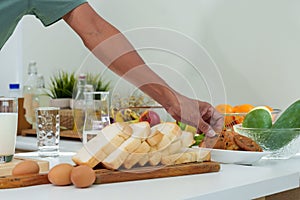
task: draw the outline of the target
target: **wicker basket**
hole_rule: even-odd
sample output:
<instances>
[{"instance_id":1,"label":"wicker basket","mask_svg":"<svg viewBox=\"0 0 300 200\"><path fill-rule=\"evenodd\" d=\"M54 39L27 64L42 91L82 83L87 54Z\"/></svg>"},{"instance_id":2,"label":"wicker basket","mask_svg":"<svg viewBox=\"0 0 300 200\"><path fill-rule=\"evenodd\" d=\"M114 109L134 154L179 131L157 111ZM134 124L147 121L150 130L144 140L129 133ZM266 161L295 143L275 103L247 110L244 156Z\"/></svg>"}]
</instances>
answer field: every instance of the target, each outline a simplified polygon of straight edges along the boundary
<instances>
[{"instance_id":1,"label":"wicker basket","mask_svg":"<svg viewBox=\"0 0 300 200\"><path fill-rule=\"evenodd\" d=\"M73 113L71 109L61 109L60 112L60 124L61 128L69 130L73 130L74 126L74 122Z\"/></svg>"}]
</instances>

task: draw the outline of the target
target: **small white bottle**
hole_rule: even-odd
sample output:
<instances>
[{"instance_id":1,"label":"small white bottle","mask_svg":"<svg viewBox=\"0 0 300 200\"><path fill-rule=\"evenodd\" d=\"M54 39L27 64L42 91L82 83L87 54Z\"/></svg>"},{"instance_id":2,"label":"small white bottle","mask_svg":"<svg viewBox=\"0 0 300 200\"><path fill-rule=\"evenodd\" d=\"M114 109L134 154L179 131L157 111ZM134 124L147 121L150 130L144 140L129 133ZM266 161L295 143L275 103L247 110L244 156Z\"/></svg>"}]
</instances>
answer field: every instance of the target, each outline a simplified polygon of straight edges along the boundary
<instances>
[{"instance_id":1,"label":"small white bottle","mask_svg":"<svg viewBox=\"0 0 300 200\"><path fill-rule=\"evenodd\" d=\"M9 97L14 98L19 98L21 95L20 84L18 83L13 83L9 84Z\"/></svg>"},{"instance_id":2,"label":"small white bottle","mask_svg":"<svg viewBox=\"0 0 300 200\"><path fill-rule=\"evenodd\" d=\"M36 106L37 105L33 105L33 102L36 91L37 83L37 70L36 63L35 61L31 61L28 66L28 78L26 82L24 83L23 88L23 93L24 101L23 106L25 110L25 117L26 119L29 123L34 125L35 123L35 115L34 110Z\"/></svg>"},{"instance_id":3,"label":"small white bottle","mask_svg":"<svg viewBox=\"0 0 300 200\"><path fill-rule=\"evenodd\" d=\"M86 83L86 75L84 74L80 74L77 81L77 92L73 100L73 106L72 104L73 109L74 121L75 125L74 130L80 135L78 136L82 136L84 122L85 114L85 107L84 103L85 103L84 91Z\"/></svg>"},{"instance_id":4,"label":"small white bottle","mask_svg":"<svg viewBox=\"0 0 300 200\"><path fill-rule=\"evenodd\" d=\"M37 84L36 91L34 97L33 104L36 105L32 107L34 107L38 106L41 107L45 107L49 106L49 96L46 95L45 86L44 76L42 74L38 74L37 77Z\"/></svg>"},{"instance_id":5,"label":"small white bottle","mask_svg":"<svg viewBox=\"0 0 300 200\"><path fill-rule=\"evenodd\" d=\"M89 140L96 136L98 132L98 128L96 126L98 121L99 121L96 116L96 113L94 109L94 101L93 92L94 90L92 85L86 85L84 90L85 106L85 118L83 128L83 144L87 143Z\"/></svg>"}]
</instances>

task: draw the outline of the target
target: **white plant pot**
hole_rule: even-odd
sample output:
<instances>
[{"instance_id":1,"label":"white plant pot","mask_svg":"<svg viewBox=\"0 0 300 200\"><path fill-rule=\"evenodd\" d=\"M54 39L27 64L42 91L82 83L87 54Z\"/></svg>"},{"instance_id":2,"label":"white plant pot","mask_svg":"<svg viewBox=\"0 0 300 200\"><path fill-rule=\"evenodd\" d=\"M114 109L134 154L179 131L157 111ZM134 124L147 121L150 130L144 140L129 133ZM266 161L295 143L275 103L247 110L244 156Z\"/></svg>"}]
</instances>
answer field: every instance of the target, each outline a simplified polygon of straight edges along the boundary
<instances>
[{"instance_id":1,"label":"white plant pot","mask_svg":"<svg viewBox=\"0 0 300 200\"><path fill-rule=\"evenodd\" d=\"M73 109L74 99L70 99L69 101L70 105L70 108Z\"/></svg>"},{"instance_id":2,"label":"white plant pot","mask_svg":"<svg viewBox=\"0 0 300 200\"><path fill-rule=\"evenodd\" d=\"M50 99L49 103L49 107L50 106L56 107L69 109L70 107L70 99L68 98L60 98L62 99L58 98L60 99Z\"/></svg>"}]
</instances>

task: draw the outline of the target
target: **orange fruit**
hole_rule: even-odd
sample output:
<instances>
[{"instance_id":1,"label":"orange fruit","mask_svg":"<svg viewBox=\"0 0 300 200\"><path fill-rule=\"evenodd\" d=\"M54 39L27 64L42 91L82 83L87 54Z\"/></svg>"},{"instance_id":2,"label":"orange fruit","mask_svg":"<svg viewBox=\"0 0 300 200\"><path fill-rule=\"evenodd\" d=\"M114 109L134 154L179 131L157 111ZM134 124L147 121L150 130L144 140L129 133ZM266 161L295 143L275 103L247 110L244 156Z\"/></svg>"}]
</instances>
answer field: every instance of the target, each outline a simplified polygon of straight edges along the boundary
<instances>
[{"instance_id":1,"label":"orange fruit","mask_svg":"<svg viewBox=\"0 0 300 200\"><path fill-rule=\"evenodd\" d=\"M233 107L231 105L227 104L220 104L215 107L218 112L223 113L232 113L233 111L232 112Z\"/></svg>"},{"instance_id":2,"label":"orange fruit","mask_svg":"<svg viewBox=\"0 0 300 200\"><path fill-rule=\"evenodd\" d=\"M234 106L232 110L234 112L232 113L237 113L238 108L239 110L239 105L235 106Z\"/></svg>"},{"instance_id":3,"label":"orange fruit","mask_svg":"<svg viewBox=\"0 0 300 200\"><path fill-rule=\"evenodd\" d=\"M254 108L254 106L250 104L241 104L243 105L238 105L233 107L233 112L236 113L247 113Z\"/></svg>"},{"instance_id":4,"label":"orange fruit","mask_svg":"<svg viewBox=\"0 0 300 200\"><path fill-rule=\"evenodd\" d=\"M244 118L244 116L235 116L234 119L237 125L238 124L239 124L243 122Z\"/></svg>"},{"instance_id":5,"label":"orange fruit","mask_svg":"<svg viewBox=\"0 0 300 200\"><path fill-rule=\"evenodd\" d=\"M229 127L233 125L234 121L234 117L232 116L226 116L226 113L231 113L234 111L232 110L233 108L231 105L227 104L220 104L215 107L217 111L223 114L225 114L224 121L225 127Z\"/></svg>"},{"instance_id":6,"label":"orange fruit","mask_svg":"<svg viewBox=\"0 0 300 200\"><path fill-rule=\"evenodd\" d=\"M250 104L242 104L240 105L234 106L233 108L233 112L236 113L247 113L254 108L254 106ZM242 123L244 119L244 114L239 115L241 116L238 115L234 117L235 122L238 124Z\"/></svg>"}]
</instances>

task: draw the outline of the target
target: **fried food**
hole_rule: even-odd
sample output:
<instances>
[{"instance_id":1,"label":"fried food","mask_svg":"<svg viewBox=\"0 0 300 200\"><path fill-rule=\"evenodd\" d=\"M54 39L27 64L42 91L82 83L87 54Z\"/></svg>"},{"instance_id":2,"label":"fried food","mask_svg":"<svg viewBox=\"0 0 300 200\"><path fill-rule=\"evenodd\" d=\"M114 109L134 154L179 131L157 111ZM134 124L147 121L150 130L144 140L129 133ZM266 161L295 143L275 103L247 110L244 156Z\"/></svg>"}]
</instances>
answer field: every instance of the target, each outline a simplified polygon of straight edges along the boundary
<instances>
[{"instance_id":1,"label":"fried food","mask_svg":"<svg viewBox=\"0 0 300 200\"><path fill-rule=\"evenodd\" d=\"M245 136L239 134L235 134L237 135L234 135L234 140L238 146L242 149L246 151L256 151L260 152L264 151L262 149L256 142L249 138Z\"/></svg>"},{"instance_id":2,"label":"fried food","mask_svg":"<svg viewBox=\"0 0 300 200\"><path fill-rule=\"evenodd\" d=\"M222 132L214 137L205 137L201 143L199 145L200 147L209 148L219 149L228 150L235 150L256 151L262 151L262 148L254 141L250 138L241 135L233 131L222 131Z\"/></svg>"}]
</instances>

